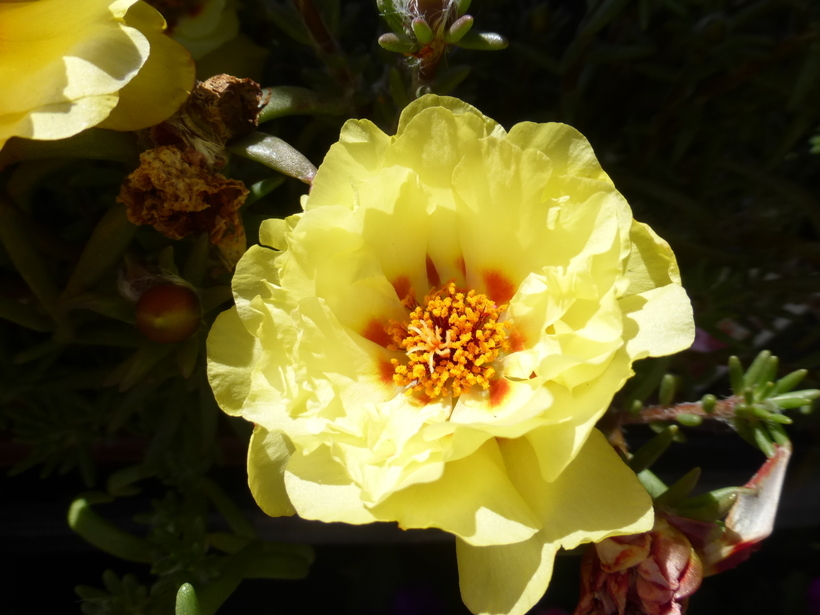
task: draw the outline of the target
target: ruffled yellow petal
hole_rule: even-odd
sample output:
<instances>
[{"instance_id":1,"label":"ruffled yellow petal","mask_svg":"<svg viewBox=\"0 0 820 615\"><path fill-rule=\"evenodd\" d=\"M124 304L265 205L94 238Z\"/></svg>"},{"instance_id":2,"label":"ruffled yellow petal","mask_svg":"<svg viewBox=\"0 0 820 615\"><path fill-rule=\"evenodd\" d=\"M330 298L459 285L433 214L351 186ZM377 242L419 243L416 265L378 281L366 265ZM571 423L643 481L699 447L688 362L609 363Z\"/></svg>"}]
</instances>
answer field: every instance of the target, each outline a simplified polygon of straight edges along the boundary
<instances>
[{"instance_id":1,"label":"ruffled yellow petal","mask_svg":"<svg viewBox=\"0 0 820 615\"><path fill-rule=\"evenodd\" d=\"M39 139L62 139L98 123L108 115L116 104L118 91L134 78L148 58L150 45L144 34L124 24L124 14L136 0L86 0L79 2L72 0L40 0L36 2L0 2L0 78L3 84L3 95L0 101L0 145L12 136Z\"/></svg>"},{"instance_id":2,"label":"ruffled yellow petal","mask_svg":"<svg viewBox=\"0 0 820 615\"><path fill-rule=\"evenodd\" d=\"M260 508L267 514L271 516L287 516L295 513L295 509L291 503L285 487L284 474L285 468L294 448L280 432L270 432L259 426L255 426L249 446L248 459L248 480L251 491Z\"/></svg>"},{"instance_id":3,"label":"ruffled yellow petal","mask_svg":"<svg viewBox=\"0 0 820 615\"><path fill-rule=\"evenodd\" d=\"M540 532L527 540L513 544L479 547L470 545L460 539L456 541L461 596L466 606L476 615L524 615L540 600L546 590L552 575L554 558L558 548L555 544L545 542Z\"/></svg>"},{"instance_id":4,"label":"ruffled yellow petal","mask_svg":"<svg viewBox=\"0 0 820 615\"><path fill-rule=\"evenodd\" d=\"M441 478L436 481L412 486L397 492L382 503L370 509L381 520L396 520L402 528L417 528L436 527L454 534L473 546L504 544L526 540L540 528L540 523L521 496L509 481L495 439L487 442L469 457L448 463Z\"/></svg>"},{"instance_id":5,"label":"ruffled yellow petal","mask_svg":"<svg viewBox=\"0 0 820 615\"><path fill-rule=\"evenodd\" d=\"M125 15L126 24L142 33L150 42L150 55L136 77L120 90L118 104L100 126L114 130L131 131L146 128L160 123L170 117L186 100L194 84L195 78L195 65L188 51L164 33L165 21L157 11L144 2L137 2Z\"/></svg>"},{"instance_id":6,"label":"ruffled yellow petal","mask_svg":"<svg viewBox=\"0 0 820 615\"><path fill-rule=\"evenodd\" d=\"M543 524L543 538L546 542L555 543L566 549L571 549L583 543L598 541L610 536L638 533L651 529L654 519L651 499L634 474L621 460L600 432L592 430L586 442L575 458L555 480L549 483L541 477L535 451L527 439L505 440L499 443L510 477Z\"/></svg>"},{"instance_id":7,"label":"ruffled yellow petal","mask_svg":"<svg viewBox=\"0 0 820 615\"><path fill-rule=\"evenodd\" d=\"M321 447L309 454L295 453L290 459L285 474L285 486L296 511L303 518L359 524L369 523L380 520L369 512L362 502L359 487L354 484L345 472L343 466L333 459L327 447Z\"/></svg>"}]
</instances>

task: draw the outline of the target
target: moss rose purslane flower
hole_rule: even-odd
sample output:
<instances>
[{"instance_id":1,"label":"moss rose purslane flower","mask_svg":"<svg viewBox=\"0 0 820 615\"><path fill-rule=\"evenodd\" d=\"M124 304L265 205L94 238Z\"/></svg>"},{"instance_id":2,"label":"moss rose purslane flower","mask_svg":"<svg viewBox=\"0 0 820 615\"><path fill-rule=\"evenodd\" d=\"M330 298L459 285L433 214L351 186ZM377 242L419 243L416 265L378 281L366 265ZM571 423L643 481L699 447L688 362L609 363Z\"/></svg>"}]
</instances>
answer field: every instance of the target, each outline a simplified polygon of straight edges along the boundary
<instances>
[{"instance_id":1,"label":"moss rose purslane flower","mask_svg":"<svg viewBox=\"0 0 820 615\"><path fill-rule=\"evenodd\" d=\"M209 337L209 376L222 410L256 423L249 450L249 483L265 513L358 524L394 520L403 528L438 527L455 535L462 597L473 613L524 613L540 598L549 583L555 551L614 536L651 530L654 520L649 495L594 426L632 371L632 361L686 349L695 336L691 310L670 247L645 225L633 220L629 206L601 168L584 136L566 125L522 123L508 131L459 99L425 96L404 109L396 136L388 136L368 121L349 121L319 169L301 215L265 222L260 232L261 246L252 247L238 264L233 284L237 307L219 316Z\"/></svg>"},{"instance_id":2,"label":"moss rose purslane flower","mask_svg":"<svg viewBox=\"0 0 820 615\"><path fill-rule=\"evenodd\" d=\"M67 138L93 126L122 130L137 130L157 124L169 117L185 100L194 82L194 66L189 53L179 44L164 34L165 22L157 11L141 0L0 0L0 81L4 90L0 99L0 148L11 137L46 140Z\"/></svg>"}]
</instances>

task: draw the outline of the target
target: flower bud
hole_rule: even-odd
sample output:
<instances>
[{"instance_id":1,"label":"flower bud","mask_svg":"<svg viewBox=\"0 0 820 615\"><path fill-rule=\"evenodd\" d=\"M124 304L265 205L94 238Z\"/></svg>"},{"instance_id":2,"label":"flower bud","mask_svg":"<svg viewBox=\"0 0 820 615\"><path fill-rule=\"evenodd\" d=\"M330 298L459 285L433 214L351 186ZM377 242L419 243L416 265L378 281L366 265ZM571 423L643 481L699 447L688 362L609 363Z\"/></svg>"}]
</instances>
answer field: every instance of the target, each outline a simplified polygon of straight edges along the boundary
<instances>
[{"instance_id":1,"label":"flower bud","mask_svg":"<svg viewBox=\"0 0 820 615\"><path fill-rule=\"evenodd\" d=\"M184 341L193 335L200 326L200 304L196 293L190 288L172 283L164 283L148 289L140 297L136 306L136 326L149 339L158 343L174 343Z\"/></svg>"},{"instance_id":2,"label":"flower bud","mask_svg":"<svg viewBox=\"0 0 820 615\"><path fill-rule=\"evenodd\" d=\"M679 615L684 612L688 598L699 587L702 577L702 566L698 555L685 535L662 518L657 516L655 526L650 532L628 536L608 538L596 544L585 553L581 568L582 580L581 598L574 615L622 615L626 613L652 615Z\"/></svg>"}]
</instances>

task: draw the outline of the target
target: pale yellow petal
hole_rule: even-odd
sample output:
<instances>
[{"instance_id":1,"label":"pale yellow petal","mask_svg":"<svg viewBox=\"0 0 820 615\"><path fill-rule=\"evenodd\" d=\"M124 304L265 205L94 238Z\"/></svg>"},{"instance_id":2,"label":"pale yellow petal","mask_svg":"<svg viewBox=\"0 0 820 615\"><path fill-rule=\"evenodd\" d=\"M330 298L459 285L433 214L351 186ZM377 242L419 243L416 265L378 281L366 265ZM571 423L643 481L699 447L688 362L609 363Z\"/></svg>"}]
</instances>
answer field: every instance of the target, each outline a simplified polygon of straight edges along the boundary
<instances>
[{"instance_id":1,"label":"pale yellow petal","mask_svg":"<svg viewBox=\"0 0 820 615\"><path fill-rule=\"evenodd\" d=\"M15 136L48 140L68 137L98 123L108 115L116 101L117 92L136 76L149 55L149 41L139 32L124 25L122 17L135 0L75 2L71 0L40 0L36 2L0 3L0 21L3 25L4 44L0 50L0 79L3 83L3 95L0 99L0 141Z\"/></svg>"},{"instance_id":2,"label":"pale yellow petal","mask_svg":"<svg viewBox=\"0 0 820 615\"><path fill-rule=\"evenodd\" d=\"M239 317L236 307L220 313L212 327L207 340L208 354L208 377L217 402L226 414L239 415L250 392L253 369L261 357L263 350L257 338L249 334Z\"/></svg>"},{"instance_id":3,"label":"pale yellow petal","mask_svg":"<svg viewBox=\"0 0 820 615\"><path fill-rule=\"evenodd\" d=\"M630 237L632 250L625 266L625 274L631 283L626 291L627 295L637 294L672 283L680 284L681 280L675 257L666 241L661 238L647 225L633 220L630 230Z\"/></svg>"},{"instance_id":4,"label":"pale yellow petal","mask_svg":"<svg viewBox=\"0 0 820 615\"><path fill-rule=\"evenodd\" d=\"M303 518L320 520L327 522L342 522L354 524L370 523L379 520L365 508L361 499L359 487L352 483L341 464L334 460L327 447L321 447L307 455L297 452L292 455L285 471L285 482L288 493L297 513Z\"/></svg>"},{"instance_id":5,"label":"pale yellow petal","mask_svg":"<svg viewBox=\"0 0 820 615\"><path fill-rule=\"evenodd\" d=\"M576 457L553 482L548 483L541 476L535 451L527 439L505 440L499 443L511 479L543 522L544 540L556 543L568 550L583 543L597 541L611 536L631 534L650 530L654 519L651 499L635 475L618 456L600 432L593 430ZM550 451L539 451L546 455Z\"/></svg>"},{"instance_id":6,"label":"pale yellow petal","mask_svg":"<svg viewBox=\"0 0 820 615\"><path fill-rule=\"evenodd\" d=\"M164 33L165 21L157 11L145 2L137 2L125 16L126 25L142 33L150 42L150 55L136 77L120 90L118 104L100 127L125 131L139 130L158 124L172 116L186 100L194 84L195 78L195 65L188 51Z\"/></svg>"},{"instance_id":7,"label":"pale yellow petal","mask_svg":"<svg viewBox=\"0 0 820 615\"><path fill-rule=\"evenodd\" d=\"M293 451L293 447L284 435L278 432L270 432L257 424L254 429L250 442L248 453L248 479L250 490L259 506L265 514L273 517L293 515L295 511L285 488L284 471L288 461Z\"/></svg>"},{"instance_id":8,"label":"pale yellow petal","mask_svg":"<svg viewBox=\"0 0 820 615\"><path fill-rule=\"evenodd\" d=\"M531 148L541 151L549 157L556 175L569 175L612 183L601 167L587 139L574 128L560 123L550 123L540 124L529 122L522 122L512 127L506 139L524 149Z\"/></svg>"},{"instance_id":9,"label":"pale yellow petal","mask_svg":"<svg viewBox=\"0 0 820 615\"><path fill-rule=\"evenodd\" d=\"M381 520L397 520L402 528L417 528L436 527L454 534L472 545L504 544L526 540L540 528L540 523L506 476L495 439L491 439L469 457L447 463L442 477L438 481L412 486L397 492L382 503L371 508L372 513Z\"/></svg>"},{"instance_id":10,"label":"pale yellow petal","mask_svg":"<svg viewBox=\"0 0 820 615\"><path fill-rule=\"evenodd\" d=\"M325 157L312 183L310 194L304 205L305 210L330 205L340 205L350 208L354 207L356 187L363 180L372 176L382 169L384 152L392 140L369 120L348 120L342 128L339 142L332 145Z\"/></svg>"},{"instance_id":11,"label":"pale yellow petal","mask_svg":"<svg viewBox=\"0 0 820 615\"><path fill-rule=\"evenodd\" d=\"M546 590L552 575L554 559L558 546L544 541L542 531L527 540L515 544L477 547L457 539L456 544L461 595L466 606L476 615L524 615L540 600Z\"/></svg>"},{"instance_id":12,"label":"pale yellow petal","mask_svg":"<svg viewBox=\"0 0 820 615\"><path fill-rule=\"evenodd\" d=\"M649 356L662 356L687 349L694 342L695 330L691 303L683 287L676 284L671 284L659 288L655 288L636 295L629 296L619 301L624 314L624 336L627 341L626 348L631 357L635 360Z\"/></svg>"},{"instance_id":13,"label":"pale yellow petal","mask_svg":"<svg viewBox=\"0 0 820 615\"><path fill-rule=\"evenodd\" d=\"M430 108L435 108L446 110L454 115L463 116L459 118L474 126L474 119L480 119L481 130L474 133L479 137L490 136L499 138L505 135L503 127L495 121L481 113L478 109L459 99L451 97L432 95L426 95L413 101L405 107L401 114L397 132L397 136L405 133L409 124L421 113Z\"/></svg>"}]
</instances>

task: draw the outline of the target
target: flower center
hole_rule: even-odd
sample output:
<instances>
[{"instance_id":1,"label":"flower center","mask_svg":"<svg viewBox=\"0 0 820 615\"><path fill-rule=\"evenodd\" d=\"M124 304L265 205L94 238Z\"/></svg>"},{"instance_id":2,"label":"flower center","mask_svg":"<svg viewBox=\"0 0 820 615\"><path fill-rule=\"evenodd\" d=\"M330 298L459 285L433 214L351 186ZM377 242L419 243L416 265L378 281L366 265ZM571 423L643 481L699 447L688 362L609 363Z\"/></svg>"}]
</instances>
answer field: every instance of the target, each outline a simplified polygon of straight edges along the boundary
<instances>
[{"instance_id":1,"label":"flower center","mask_svg":"<svg viewBox=\"0 0 820 615\"><path fill-rule=\"evenodd\" d=\"M498 306L485 295L472 290L465 292L457 290L455 283L451 282L425 296L424 305L417 305L411 294L404 302L411 310L408 323L390 322L386 329L393 341L389 349L406 351L408 359L407 364L392 358L394 369L393 382L407 388L408 392L422 392L431 399L451 395L457 396L475 384L487 390L490 386L490 380L496 371L492 364L501 352L509 349L506 332L507 322L497 322L506 305Z\"/></svg>"}]
</instances>

